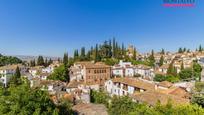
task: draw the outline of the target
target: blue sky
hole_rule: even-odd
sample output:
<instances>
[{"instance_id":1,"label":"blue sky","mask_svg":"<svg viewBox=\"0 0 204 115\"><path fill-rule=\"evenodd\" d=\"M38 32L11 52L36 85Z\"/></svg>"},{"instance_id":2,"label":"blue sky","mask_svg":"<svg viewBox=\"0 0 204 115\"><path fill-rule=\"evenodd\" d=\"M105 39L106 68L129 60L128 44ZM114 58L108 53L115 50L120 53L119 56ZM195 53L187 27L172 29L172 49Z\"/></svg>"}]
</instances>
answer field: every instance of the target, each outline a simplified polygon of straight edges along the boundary
<instances>
[{"instance_id":1,"label":"blue sky","mask_svg":"<svg viewBox=\"0 0 204 115\"><path fill-rule=\"evenodd\" d=\"M0 0L0 52L9 55L35 55L62 56L67 50L71 55L74 49L84 46L87 48L97 43L101 43L105 40L115 37L120 43L124 42L126 45L131 44L135 45L140 52L146 52L152 49L159 50L163 48L170 51L174 51L178 49L179 46L194 49L200 44L204 45L204 0L196 0L196 6L192 8L166 8L162 6L163 0L87 0Z\"/></svg>"}]
</instances>

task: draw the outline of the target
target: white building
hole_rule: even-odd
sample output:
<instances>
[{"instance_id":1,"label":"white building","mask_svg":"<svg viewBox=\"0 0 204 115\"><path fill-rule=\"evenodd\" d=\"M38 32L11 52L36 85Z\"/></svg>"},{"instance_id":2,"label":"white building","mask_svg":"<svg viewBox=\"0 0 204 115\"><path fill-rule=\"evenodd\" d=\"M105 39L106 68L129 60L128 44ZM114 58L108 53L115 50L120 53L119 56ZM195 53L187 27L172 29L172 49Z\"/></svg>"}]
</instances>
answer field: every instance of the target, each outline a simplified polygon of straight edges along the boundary
<instances>
[{"instance_id":1,"label":"white building","mask_svg":"<svg viewBox=\"0 0 204 115\"><path fill-rule=\"evenodd\" d=\"M129 94L133 94L137 92L143 92L147 90L151 90L155 89L155 85L152 83L145 81L139 79L126 77L127 78L115 78L111 80L109 80L106 82L105 83L105 88L108 93L112 96L114 95L121 96L127 95Z\"/></svg>"},{"instance_id":2,"label":"white building","mask_svg":"<svg viewBox=\"0 0 204 115\"><path fill-rule=\"evenodd\" d=\"M43 66L36 66L34 67L33 67L29 69L29 73L33 75L34 76L35 76L42 71Z\"/></svg>"},{"instance_id":3,"label":"white building","mask_svg":"<svg viewBox=\"0 0 204 115\"><path fill-rule=\"evenodd\" d=\"M129 76L130 77L134 76L134 66L130 63L132 62L123 62L121 59L119 63L119 64L113 66L112 68L112 72L113 76L118 76L125 77Z\"/></svg>"},{"instance_id":4,"label":"white building","mask_svg":"<svg viewBox=\"0 0 204 115\"><path fill-rule=\"evenodd\" d=\"M6 88L8 84L8 82L9 82L11 77L15 74L17 66L19 67L21 74L24 74L27 70L28 69L24 66L19 64L20 65L9 65L1 67L0 68L0 83L1 81Z\"/></svg>"},{"instance_id":5,"label":"white building","mask_svg":"<svg viewBox=\"0 0 204 115\"><path fill-rule=\"evenodd\" d=\"M54 70L54 68L49 66L45 68L42 68L42 73L52 73Z\"/></svg>"},{"instance_id":6,"label":"white building","mask_svg":"<svg viewBox=\"0 0 204 115\"><path fill-rule=\"evenodd\" d=\"M134 74L137 75L137 74L141 75L142 78L147 78L151 80L153 80L153 79L155 75L154 76L154 71L151 67L144 65L143 65L139 64L141 65L136 65L134 69Z\"/></svg>"}]
</instances>

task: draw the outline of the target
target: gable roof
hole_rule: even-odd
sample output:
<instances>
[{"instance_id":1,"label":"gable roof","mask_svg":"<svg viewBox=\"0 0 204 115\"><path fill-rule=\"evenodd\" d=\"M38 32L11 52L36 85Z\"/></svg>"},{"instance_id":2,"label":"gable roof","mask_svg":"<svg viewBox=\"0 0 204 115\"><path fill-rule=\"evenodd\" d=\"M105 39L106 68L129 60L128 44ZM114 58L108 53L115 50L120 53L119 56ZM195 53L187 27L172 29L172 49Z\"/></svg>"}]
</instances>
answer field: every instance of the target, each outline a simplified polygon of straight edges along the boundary
<instances>
[{"instance_id":1,"label":"gable roof","mask_svg":"<svg viewBox=\"0 0 204 115\"><path fill-rule=\"evenodd\" d=\"M189 99L182 98L174 95L161 93L157 91L144 91L146 92L135 94L133 95L132 98L140 102L144 102L152 106L155 106L156 105L158 101L163 105L167 104L169 100L170 101L174 104L189 104L190 100L189 102Z\"/></svg>"},{"instance_id":2,"label":"gable roof","mask_svg":"<svg viewBox=\"0 0 204 115\"><path fill-rule=\"evenodd\" d=\"M114 78L112 81L115 83L121 83L131 86L143 89L148 90L153 90L155 87L156 86L152 83L146 82L142 80L135 78L125 77L123 78Z\"/></svg>"}]
</instances>

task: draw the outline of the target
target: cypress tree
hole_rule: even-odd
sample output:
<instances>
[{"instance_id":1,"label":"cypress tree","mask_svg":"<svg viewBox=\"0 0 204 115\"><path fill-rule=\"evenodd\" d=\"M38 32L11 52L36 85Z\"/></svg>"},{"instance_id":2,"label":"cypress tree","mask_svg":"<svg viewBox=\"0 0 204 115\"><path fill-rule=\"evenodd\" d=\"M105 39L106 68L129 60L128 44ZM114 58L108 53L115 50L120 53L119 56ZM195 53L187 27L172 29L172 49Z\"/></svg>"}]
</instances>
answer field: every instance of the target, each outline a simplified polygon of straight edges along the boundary
<instances>
[{"instance_id":1,"label":"cypress tree","mask_svg":"<svg viewBox=\"0 0 204 115\"><path fill-rule=\"evenodd\" d=\"M46 57L44 64L45 67L49 66L48 65L48 61Z\"/></svg>"},{"instance_id":2,"label":"cypress tree","mask_svg":"<svg viewBox=\"0 0 204 115\"><path fill-rule=\"evenodd\" d=\"M124 43L122 43L122 55L125 56L126 51L125 50Z\"/></svg>"},{"instance_id":3,"label":"cypress tree","mask_svg":"<svg viewBox=\"0 0 204 115\"><path fill-rule=\"evenodd\" d=\"M133 55L133 59L136 59L136 48L134 47Z\"/></svg>"},{"instance_id":4,"label":"cypress tree","mask_svg":"<svg viewBox=\"0 0 204 115\"><path fill-rule=\"evenodd\" d=\"M100 60L100 56L98 50L98 44L96 44L95 51L95 62L101 61Z\"/></svg>"},{"instance_id":5,"label":"cypress tree","mask_svg":"<svg viewBox=\"0 0 204 115\"><path fill-rule=\"evenodd\" d=\"M75 50L74 53L74 60L78 59L79 56L78 51L79 50Z\"/></svg>"},{"instance_id":6,"label":"cypress tree","mask_svg":"<svg viewBox=\"0 0 204 115\"><path fill-rule=\"evenodd\" d=\"M51 58L50 58L48 62L48 65L52 64L53 62Z\"/></svg>"},{"instance_id":7,"label":"cypress tree","mask_svg":"<svg viewBox=\"0 0 204 115\"><path fill-rule=\"evenodd\" d=\"M203 50L201 44L199 47L199 52L203 52L201 51Z\"/></svg>"},{"instance_id":8,"label":"cypress tree","mask_svg":"<svg viewBox=\"0 0 204 115\"><path fill-rule=\"evenodd\" d=\"M162 66L164 62L164 59L163 54L160 58L159 62L159 66Z\"/></svg>"},{"instance_id":9,"label":"cypress tree","mask_svg":"<svg viewBox=\"0 0 204 115\"><path fill-rule=\"evenodd\" d=\"M64 71L63 75L67 82L70 82L69 74L68 67L68 53L64 53L63 61Z\"/></svg>"},{"instance_id":10,"label":"cypress tree","mask_svg":"<svg viewBox=\"0 0 204 115\"><path fill-rule=\"evenodd\" d=\"M163 54L164 56L165 52L165 51L162 47L161 54Z\"/></svg>"},{"instance_id":11,"label":"cypress tree","mask_svg":"<svg viewBox=\"0 0 204 115\"><path fill-rule=\"evenodd\" d=\"M64 65L67 66L68 66L68 53L64 53L63 62Z\"/></svg>"},{"instance_id":12,"label":"cypress tree","mask_svg":"<svg viewBox=\"0 0 204 115\"><path fill-rule=\"evenodd\" d=\"M152 50L151 53L150 57L149 55L150 66L154 66L155 61L154 54L154 50Z\"/></svg>"},{"instance_id":13,"label":"cypress tree","mask_svg":"<svg viewBox=\"0 0 204 115\"><path fill-rule=\"evenodd\" d=\"M111 40L109 40L109 50L108 57L111 58L112 54L112 47Z\"/></svg>"},{"instance_id":14,"label":"cypress tree","mask_svg":"<svg viewBox=\"0 0 204 115\"><path fill-rule=\"evenodd\" d=\"M81 51L80 59L83 60L85 59L85 47L83 47L82 46Z\"/></svg>"},{"instance_id":15,"label":"cypress tree","mask_svg":"<svg viewBox=\"0 0 204 115\"><path fill-rule=\"evenodd\" d=\"M180 47L178 51L178 53L183 53L183 51L181 47Z\"/></svg>"},{"instance_id":16,"label":"cypress tree","mask_svg":"<svg viewBox=\"0 0 204 115\"><path fill-rule=\"evenodd\" d=\"M173 65L174 61L172 61L169 65L169 66L167 70L167 74L175 76L177 75L176 68L175 69Z\"/></svg>"},{"instance_id":17,"label":"cypress tree","mask_svg":"<svg viewBox=\"0 0 204 115\"><path fill-rule=\"evenodd\" d=\"M42 66L44 66L44 61L43 56L39 56L37 61L37 65Z\"/></svg>"},{"instance_id":18,"label":"cypress tree","mask_svg":"<svg viewBox=\"0 0 204 115\"><path fill-rule=\"evenodd\" d=\"M181 69L182 70L184 70L184 64L182 60Z\"/></svg>"},{"instance_id":19,"label":"cypress tree","mask_svg":"<svg viewBox=\"0 0 204 115\"><path fill-rule=\"evenodd\" d=\"M21 75L19 67L17 65L16 71L15 69L15 73L11 81L11 83L13 83L15 85L19 85L21 82Z\"/></svg>"},{"instance_id":20,"label":"cypress tree","mask_svg":"<svg viewBox=\"0 0 204 115\"><path fill-rule=\"evenodd\" d=\"M113 54L112 55L114 59L116 56L116 45L115 38L113 38L113 45L112 43Z\"/></svg>"}]
</instances>

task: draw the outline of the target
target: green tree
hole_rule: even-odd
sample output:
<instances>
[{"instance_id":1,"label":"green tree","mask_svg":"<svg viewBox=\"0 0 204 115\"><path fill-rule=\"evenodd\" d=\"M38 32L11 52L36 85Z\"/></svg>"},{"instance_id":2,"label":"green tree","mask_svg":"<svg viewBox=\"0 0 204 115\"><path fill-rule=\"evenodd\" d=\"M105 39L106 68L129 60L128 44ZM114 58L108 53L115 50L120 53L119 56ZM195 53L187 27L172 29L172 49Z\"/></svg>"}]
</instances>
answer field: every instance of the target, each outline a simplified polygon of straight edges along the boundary
<instances>
[{"instance_id":1,"label":"green tree","mask_svg":"<svg viewBox=\"0 0 204 115\"><path fill-rule=\"evenodd\" d=\"M68 53L64 53L63 62L64 65L67 66L68 66Z\"/></svg>"},{"instance_id":2,"label":"green tree","mask_svg":"<svg viewBox=\"0 0 204 115\"><path fill-rule=\"evenodd\" d=\"M49 66L48 65L48 61L46 57L44 64L45 67Z\"/></svg>"},{"instance_id":3,"label":"green tree","mask_svg":"<svg viewBox=\"0 0 204 115\"><path fill-rule=\"evenodd\" d=\"M203 52L201 51L203 50L201 44L199 47L199 52Z\"/></svg>"},{"instance_id":4,"label":"green tree","mask_svg":"<svg viewBox=\"0 0 204 115\"><path fill-rule=\"evenodd\" d=\"M179 81L179 77L178 76L168 75L165 77L165 81L168 81L174 83Z\"/></svg>"},{"instance_id":5,"label":"green tree","mask_svg":"<svg viewBox=\"0 0 204 115\"><path fill-rule=\"evenodd\" d=\"M114 59L116 56L116 43L115 38L113 38L113 42L112 47L113 51L113 55L112 55Z\"/></svg>"},{"instance_id":6,"label":"green tree","mask_svg":"<svg viewBox=\"0 0 204 115\"><path fill-rule=\"evenodd\" d=\"M30 66L33 67L36 65L35 58L34 60L30 60Z\"/></svg>"},{"instance_id":7,"label":"green tree","mask_svg":"<svg viewBox=\"0 0 204 115\"><path fill-rule=\"evenodd\" d=\"M183 53L183 51L181 47L180 47L178 51L178 53Z\"/></svg>"},{"instance_id":8,"label":"green tree","mask_svg":"<svg viewBox=\"0 0 204 115\"><path fill-rule=\"evenodd\" d=\"M151 53L150 57L149 55L150 66L154 66L155 62L154 54L154 50L152 50Z\"/></svg>"},{"instance_id":9,"label":"green tree","mask_svg":"<svg viewBox=\"0 0 204 115\"><path fill-rule=\"evenodd\" d=\"M125 115L135 110L136 103L133 102L129 97L125 96L121 97L116 97L115 95L111 101L110 109L109 110L109 114L112 115Z\"/></svg>"},{"instance_id":10,"label":"green tree","mask_svg":"<svg viewBox=\"0 0 204 115\"><path fill-rule=\"evenodd\" d=\"M7 93L6 94L2 94L2 89L0 89L0 114L2 115L6 114L13 115L50 115L54 113L56 114L61 111L65 111L63 107L59 107L55 105L54 104L50 99L48 92L40 90L41 89L31 89L29 86L28 82L23 82L23 83L17 86L11 86L7 89ZM70 108L72 108L67 106L66 110L68 110L68 108ZM71 113L70 109L69 110L70 114L72 114ZM65 114L67 113L66 111Z\"/></svg>"},{"instance_id":11,"label":"green tree","mask_svg":"<svg viewBox=\"0 0 204 115\"><path fill-rule=\"evenodd\" d=\"M159 66L162 66L164 62L164 59L163 54L160 58L159 62Z\"/></svg>"},{"instance_id":12,"label":"green tree","mask_svg":"<svg viewBox=\"0 0 204 115\"><path fill-rule=\"evenodd\" d=\"M154 78L154 81L161 82L166 80L165 76L160 74L156 74Z\"/></svg>"},{"instance_id":13,"label":"green tree","mask_svg":"<svg viewBox=\"0 0 204 115\"><path fill-rule=\"evenodd\" d=\"M48 62L48 65L52 64L53 62L51 58L50 58Z\"/></svg>"},{"instance_id":14,"label":"green tree","mask_svg":"<svg viewBox=\"0 0 204 115\"><path fill-rule=\"evenodd\" d=\"M22 60L18 59L20 58L9 56L3 56L1 53L0 58L0 66L3 66L11 64L17 64L22 63Z\"/></svg>"},{"instance_id":15,"label":"green tree","mask_svg":"<svg viewBox=\"0 0 204 115\"><path fill-rule=\"evenodd\" d=\"M96 91L91 89L90 92L90 100L92 103L105 104L107 107L109 103L108 102L110 98L105 92L101 91Z\"/></svg>"},{"instance_id":16,"label":"green tree","mask_svg":"<svg viewBox=\"0 0 204 115\"><path fill-rule=\"evenodd\" d=\"M165 53L165 51L162 47L161 54L164 55Z\"/></svg>"},{"instance_id":17,"label":"green tree","mask_svg":"<svg viewBox=\"0 0 204 115\"><path fill-rule=\"evenodd\" d=\"M14 86L21 84L21 76L20 69L17 65L15 72L14 76L13 74L11 81L10 82L10 84L16 85Z\"/></svg>"},{"instance_id":18,"label":"green tree","mask_svg":"<svg viewBox=\"0 0 204 115\"><path fill-rule=\"evenodd\" d=\"M101 58L99 54L98 48L98 44L96 44L95 51L95 62L97 62L101 60Z\"/></svg>"},{"instance_id":19,"label":"green tree","mask_svg":"<svg viewBox=\"0 0 204 115\"><path fill-rule=\"evenodd\" d=\"M133 54L133 58L135 61L137 53L136 51L136 48L134 46Z\"/></svg>"},{"instance_id":20,"label":"green tree","mask_svg":"<svg viewBox=\"0 0 204 115\"><path fill-rule=\"evenodd\" d=\"M83 61L84 61L86 57L85 56L86 52L85 54L85 47L82 47L81 50L80 60Z\"/></svg>"},{"instance_id":21,"label":"green tree","mask_svg":"<svg viewBox=\"0 0 204 115\"><path fill-rule=\"evenodd\" d=\"M79 50L75 50L74 53L74 60L77 60L79 56L78 51Z\"/></svg>"},{"instance_id":22,"label":"green tree","mask_svg":"<svg viewBox=\"0 0 204 115\"><path fill-rule=\"evenodd\" d=\"M44 66L44 61L43 56L39 56L37 60L37 65L40 66Z\"/></svg>"},{"instance_id":23,"label":"green tree","mask_svg":"<svg viewBox=\"0 0 204 115\"><path fill-rule=\"evenodd\" d=\"M181 69L182 70L184 70L184 64L182 60Z\"/></svg>"},{"instance_id":24,"label":"green tree","mask_svg":"<svg viewBox=\"0 0 204 115\"><path fill-rule=\"evenodd\" d=\"M169 65L168 69L167 70L167 74L175 76L177 76L176 68L173 66L174 61L172 61Z\"/></svg>"},{"instance_id":25,"label":"green tree","mask_svg":"<svg viewBox=\"0 0 204 115\"><path fill-rule=\"evenodd\" d=\"M186 68L188 69L181 70L179 74L180 78L183 80L191 80L193 76L192 69L190 68Z\"/></svg>"},{"instance_id":26,"label":"green tree","mask_svg":"<svg viewBox=\"0 0 204 115\"><path fill-rule=\"evenodd\" d=\"M59 67L55 68L53 73L48 77L48 79L57 80L63 81L67 81L67 76L64 74L66 74L65 71L66 70L64 65L60 65Z\"/></svg>"}]
</instances>

